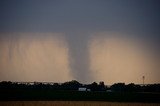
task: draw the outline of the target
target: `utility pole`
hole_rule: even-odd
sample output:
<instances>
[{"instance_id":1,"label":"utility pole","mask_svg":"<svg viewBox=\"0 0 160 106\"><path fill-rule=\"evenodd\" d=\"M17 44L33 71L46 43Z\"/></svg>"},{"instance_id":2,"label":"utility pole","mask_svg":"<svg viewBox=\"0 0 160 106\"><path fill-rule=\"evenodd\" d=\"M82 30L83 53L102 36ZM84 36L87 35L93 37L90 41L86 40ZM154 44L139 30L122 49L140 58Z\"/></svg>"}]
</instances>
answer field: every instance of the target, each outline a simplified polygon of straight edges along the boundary
<instances>
[{"instance_id":1,"label":"utility pole","mask_svg":"<svg viewBox=\"0 0 160 106\"><path fill-rule=\"evenodd\" d=\"M142 76L143 83L143 87L144 85L145 76Z\"/></svg>"}]
</instances>

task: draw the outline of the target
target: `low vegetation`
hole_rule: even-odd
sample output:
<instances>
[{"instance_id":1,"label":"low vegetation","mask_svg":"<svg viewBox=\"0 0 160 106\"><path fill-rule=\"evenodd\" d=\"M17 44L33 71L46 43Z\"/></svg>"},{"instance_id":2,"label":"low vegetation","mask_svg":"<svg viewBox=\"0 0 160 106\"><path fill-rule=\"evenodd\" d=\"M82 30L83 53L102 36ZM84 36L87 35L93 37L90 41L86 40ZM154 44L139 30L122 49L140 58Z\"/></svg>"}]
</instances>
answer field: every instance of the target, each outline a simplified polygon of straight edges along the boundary
<instances>
[{"instance_id":1,"label":"low vegetation","mask_svg":"<svg viewBox=\"0 0 160 106\"><path fill-rule=\"evenodd\" d=\"M126 85L124 83L120 83L114 84L110 87L106 86L102 81L98 85L95 81L91 84L82 84L76 81L69 81L71 82L66 82L61 84L55 83L40 83L36 82L32 83L4 82L0 82L0 100L3 101L8 101L17 100L15 101L22 100L32 101L36 100L49 101L55 100L53 101L101 101L120 102L134 102L153 103L160 103L160 84L146 85L143 86L141 85L130 84ZM84 87L88 89L90 89L90 91L78 91L78 87L79 89L80 87Z\"/></svg>"},{"instance_id":2,"label":"low vegetation","mask_svg":"<svg viewBox=\"0 0 160 106\"><path fill-rule=\"evenodd\" d=\"M122 102L124 103L114 102L110 102L94 101L2 101L4 102L0 102L0 106L160 106L160 104L156 103L126 103Z\"/></svg>"}]
</instances>

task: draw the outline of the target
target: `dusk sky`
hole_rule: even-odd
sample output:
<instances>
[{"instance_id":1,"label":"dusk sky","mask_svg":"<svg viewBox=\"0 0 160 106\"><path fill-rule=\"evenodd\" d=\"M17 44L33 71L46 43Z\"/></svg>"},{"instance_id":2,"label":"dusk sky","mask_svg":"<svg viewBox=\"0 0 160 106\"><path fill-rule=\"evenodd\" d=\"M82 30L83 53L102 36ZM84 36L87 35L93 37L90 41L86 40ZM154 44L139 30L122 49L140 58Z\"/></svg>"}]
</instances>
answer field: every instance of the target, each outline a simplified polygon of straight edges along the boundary
<instances>
[{"instance_id":1,"label":"dusk sky","mask_svg":"<svg viewBox=\"0 0 160 106\"><path fill-rule=\"evenodd\" d=\"M0 0L0 81L34 81L57 82L63 82L72 80L76 80L83 83L87 83L103 81L107 84L111 84L119 82L142 84L142 76L145 76L145 83L160 83L160 4L160 0Z\"/></svg>"}]
</instances>

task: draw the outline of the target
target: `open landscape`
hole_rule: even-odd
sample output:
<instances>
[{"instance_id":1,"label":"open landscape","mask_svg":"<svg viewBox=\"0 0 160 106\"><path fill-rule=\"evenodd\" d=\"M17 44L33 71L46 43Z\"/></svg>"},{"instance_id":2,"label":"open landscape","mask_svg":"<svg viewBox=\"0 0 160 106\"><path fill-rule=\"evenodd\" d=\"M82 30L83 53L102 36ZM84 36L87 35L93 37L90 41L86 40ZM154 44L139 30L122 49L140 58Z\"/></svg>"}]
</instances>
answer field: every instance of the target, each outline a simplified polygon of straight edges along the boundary
<instances>
[{"instance_id":1,"label":"open landscape","mask_svg":"<svg viewBox=\"0 0 160 106\"><path fill-rule=\"evenodd\" d=\"M160 104L158 103L132 103L116 102L104 102L100 101L102 102L98 101L1 101L0 104L0 106L160 106Z\"/></svg>"},{"instance_id":2,"label":"open landscape","mask_svg":"<svg viewBox=\"0 0 160 106\"><path fill-rule=\"evenodd\" d=\"M71 81L62 83L61 83L33 82L20 82L5 82L7 81L0 82L0 101L91 101L95 102L96 101L102 103L102 102L106 102L133 103L160 103L160 84L158 84L142 85L144 86L132 84L116 83L109 87L107 86L102 82L98 83L94 82L90 84L82 84L74 80Z\"/></svg>"},{"instance_id":3,"label":"open landscape","mask_svg":"<svg viewBox=\"0 0 160 106\"><path fill-rule=\"evenodd\" d=\"M0 106L160 106L160 0L0 0Z\"/></svg>"}]
</instances>

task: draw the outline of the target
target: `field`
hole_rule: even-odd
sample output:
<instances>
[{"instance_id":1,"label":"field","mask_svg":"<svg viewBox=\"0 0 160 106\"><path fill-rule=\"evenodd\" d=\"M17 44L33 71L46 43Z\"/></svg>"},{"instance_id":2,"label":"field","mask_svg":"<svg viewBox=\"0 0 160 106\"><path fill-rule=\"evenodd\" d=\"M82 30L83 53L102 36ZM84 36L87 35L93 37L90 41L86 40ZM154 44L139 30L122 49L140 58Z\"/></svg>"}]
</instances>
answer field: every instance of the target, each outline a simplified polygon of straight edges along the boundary
<instances>
[{"instance_id":1,"label":"field","mask_svg":"<svg viewBox=\"0 0 160 106\"><path fill-rule=\"evenodd\" d=\"M100 101L102 102L98 101L0 101L0 106L160 106L160 103L132 103L116 102L104 102Z\"/></svg>"},{"instance_id":2,"label":"field","mask_svg":"<svg viewBox=\"0 0 160 106\"><path fill-rule=\"evenodd\" d=\"M160 103L160 93L136 93L129 92L131 93L123 92L88 92L70 91L63 91L45 90L0 90L0 101L95 101L120 102L128 102L143 103Z\"/></svg>"}]
</instances>

